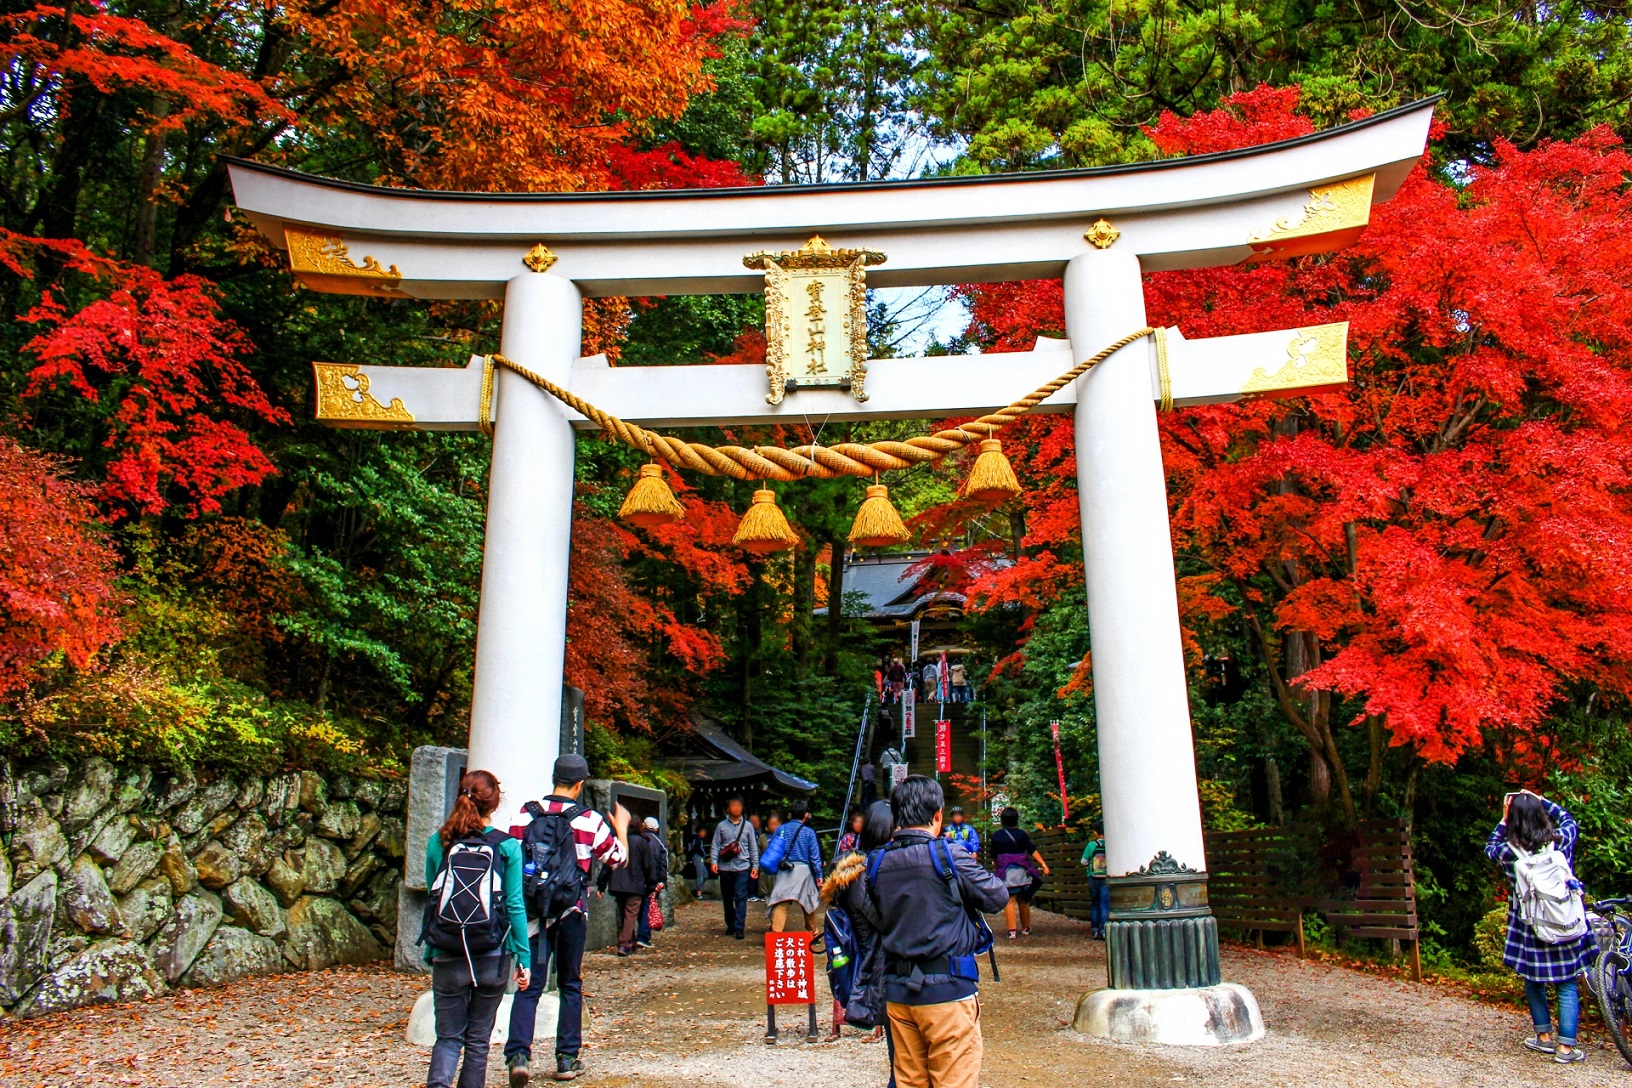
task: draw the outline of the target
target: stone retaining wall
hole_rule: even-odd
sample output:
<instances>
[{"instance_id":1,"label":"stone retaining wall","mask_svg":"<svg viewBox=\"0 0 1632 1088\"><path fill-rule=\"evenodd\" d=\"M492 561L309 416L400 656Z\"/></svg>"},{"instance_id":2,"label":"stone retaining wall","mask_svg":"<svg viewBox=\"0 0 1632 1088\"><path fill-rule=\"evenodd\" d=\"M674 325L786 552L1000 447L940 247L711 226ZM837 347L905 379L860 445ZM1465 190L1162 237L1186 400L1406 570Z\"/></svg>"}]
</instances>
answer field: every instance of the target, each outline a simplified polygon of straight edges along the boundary
<instances>
[{"instance_id":1,"label":"stone retaining wall","mask_svg":"<svg viewBox=\"0 0 1632 1088\"><path fill-rule=\"evenodd\" d=\"M251 975L382 959L394 944L405 842L404 783L307 772L208 779L120 767L94 758L75 766L53 763L0 764L0 987L0 1008L13 1015L37 1016L84 1004L122 1001L162 994L173 987L208 986Z\"/></svg>"}]
</instances>

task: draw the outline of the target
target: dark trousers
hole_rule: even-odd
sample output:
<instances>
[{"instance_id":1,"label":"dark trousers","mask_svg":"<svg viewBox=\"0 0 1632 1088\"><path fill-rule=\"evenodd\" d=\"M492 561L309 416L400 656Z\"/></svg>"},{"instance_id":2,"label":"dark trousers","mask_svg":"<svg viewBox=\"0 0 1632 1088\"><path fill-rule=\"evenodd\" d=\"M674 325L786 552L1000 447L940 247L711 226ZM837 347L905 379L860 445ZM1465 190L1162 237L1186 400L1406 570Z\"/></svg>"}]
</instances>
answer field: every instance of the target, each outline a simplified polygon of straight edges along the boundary
<instances>
[{"instance_id":1,"label":"dark trousers","mask_svg":"<svg viewBox=\"0 0 1632 1088\"><path fill-rule=\"evenodd\" d=\"M537 1007L552 959L555 965L559 1002L555 1049L557 1054L576 1056L581 1048L582 1014L582 964L587 934L587 916L574 911L532 938L532 975L527 989L517 991L513 999L505 1056L507 1060L517 1054L531 1055Z\"/></svg>"},{"instance_id":2,"label":"dark trousers","mask_svg":"<svg viewBox=\"0 0 1632 1088\"><path fill-rule=\"evenodd\" d=\"M1103 932L1108 920L1110 899L1107 879L1103 877L1090 877L1091 901L1091 928L1097 932Z\"/></svg>"},{"instance_id":3,"label":"dark trousers","mask_svg":"<svg viewBox=\"0 0 1632 1088\"><path fill-rule=\"evenodd\" d=\"M437 1040L433 1047L427 1078L427 1088L453 1088L458 1067L457 1088L482 1088L486 1084L489 1047L496 1016L511 972L511 957L505 954L477 957L469 964L464 958L439 954L432 964L432 984ZM475 969L476 985L472 985L472 965ZM462 1051L464 1064L459 1068Z\"/></svg>"},{"instance_id":4,"label":"dark trousers","mask_svg":"<svg viewBox=\"0 0 1632 1088\"><path fill-rule=\"evenodd\" d=\"M745 928L747 899L751 882L748 871L728 871L722 868L719 872L720 892L726 929L732 934L744 932Z\"/></svg>"},{"instance_id":5,"label":"dark trousers","mask_svg":"<svg viewBox=\"0 0 1632 1088\"><path fill-rule=\"evenodd\" d=\"M620 920L618 946L619 952L628 952L634 949L640 911L645 898L643 895L634 893L615 893Z\"/></svg>"},{"instance_id":6,"label":"dark trousers","mask_svg":"<svg viewBox=\"0 0 1632 1088\"><path fill-rule=\"evenodd\" d=\"M636 940L638 944L650 945L651 941L652 930L650 920L651 905L655 897L655 893L645 897L642 901L637 922Z\"/></svg>"}]
</instances>

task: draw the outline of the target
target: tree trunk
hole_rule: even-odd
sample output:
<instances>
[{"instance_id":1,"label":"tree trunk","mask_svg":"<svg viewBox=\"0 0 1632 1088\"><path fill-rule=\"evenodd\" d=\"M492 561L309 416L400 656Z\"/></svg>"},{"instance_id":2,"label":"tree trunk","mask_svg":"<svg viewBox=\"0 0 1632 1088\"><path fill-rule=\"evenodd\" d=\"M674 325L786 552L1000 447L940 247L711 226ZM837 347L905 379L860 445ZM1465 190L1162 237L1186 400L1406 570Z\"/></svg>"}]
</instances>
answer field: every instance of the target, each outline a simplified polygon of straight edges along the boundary
<instances>
[{"instance_id":1,"label":"tree trunk","mask_svg":"<svg viewBox=\"0 0 1632 1088\"><path fill-rule=\"evenodd\" d=\"M843 637L843 605L844 579L846 556L844 550L846 541L840 537L836 536L829 541L830 556L826 650L822 669L826 675L833 676L837 674L841 641Z\"/></svg>"},{"instance_id":2,"label":"tree trunk","mask_svg":"<svg viewBox=\"0 0 1632 1088\"><path fill-rule=\"evenodd\" d=\"M1413 752L1410 757L1410 765L1402 798L1401 806L1408 828L1414 825L1414 809L1419 775L1424 761Z\"/></svg>"},{"instance_id":3,"label":"tree trunk","mask_svg":"<svg viewBox=\"0 0 1632 1088\"><path fill-rule=\"evenodd\" d=\"M1335 780L1342 805L1342 817L1349 828L1355 824L1355 809L1346 771L1329 725L1330 693L1305 691L1294 688L1294 677L1319 663L1319 643L1313 636L1291 631L1282 637L1279 653L1268 631L1255 613L1246 611L1243 622L1254 637L1266 666L1276 700L1286 718L1303 734L1310 753L1310 787L1317 804L1322 806L1330 795L1330 783ZM1308 699L1307 706L1299 706L1302 699ZM1239 586L1245 597L1247 587Z\"/></svg>"},{"instance_id":4,"label":"tree trunk","mask_svg":"<svg viewBox=\"0 0 1632 1088\"><path fill-rule=\"evenodd\" d=\"M1313 694L1314 711L1311 715L1311 721L1320 736L1323 745L1325 758L1331 769L1333 780L1337 787L1345 827L1353 828L1357 821L1357 814L1345 763L1335 744L1335 738L1330 725L1330 716L1332 697L1330 692L1317 692Z\"/></svg>"},{"instance_id":5,"label":"tree trunk","mask_svg":"<svg viewBox=\"0 0 1632 1088\"><path fill-rule=\"evenodd\" d=\"M326 649L324 661L318 685L314 704L317 711L321 713L326 711L328 697L330 689L333 664L334 660L334 653L332 649Z\"/></svg>"},{"instance_id":6,"label":"tree trunk","mask_svg":"<svg viewBox=\"0 0 1632 1088\"><path fill-rule=\"evenodd\" d=\"M152 268L157 253L158 191L163 174L167 140L166 134L154 131L147 136L135 194L136 212L132 250L132 260ZM162 24L163 34L174 39L180 36L182 29L180 4L172 4ZM155 95L150 107L155 123L162 122L171 111L171 100L161 95Z\"/></svg>"},{"instance_id":7,"label":"tree trunk","mask_svg":"<svg viewBox=\"0 0 1632 1088\"><path fill-rule=\"evenodd\" d=\"M1310 764L1308 776L1311 798L1316 807L1324 809L1330 804L1331 790L1331 773L1330 768L1320 751L1311 743L1308 748Z\"/></svg>"},{"instance_id":8,"label":"tree trunk","mask_svg":"<svg viewBox=\"0 0 1632 1088\"><path fill-rule=\"evenodd\" d=\"M1376 813L1375 803L1381 787L1384 749L1384 735L1382 717L1373 714L1365 720L1368 737L1369 757L1367 774L1363 787L1363 810L1366 818L1373 818Z\"/></svg>"},{"instance_id":9,"label":"tree trunk","mask_svg":"<svg viewBox=\"0 0 1632 1088\"><path fill-rule=\"evenodd\" d=\"M816 546L814 541L808 541L794 551L794 574L793 613L789 631L797 675L802 677L808 674L812 653L815 602Z\"/></svg>"},{"instance_id":10,"label":"tree trunk","mask_svg":"<svg viewBox=\"0 0 1632 1088\"><path fill-rule=\"evenodd\" d=\"M1271 825L1280 826L1285 824L1284 800L1279 765L1273 756L1264 756L1264 765L1266 793Z\"/></svg>"},{"instance_id":11,"label":"tree trunk","mask_svg":"<svg viewBox=\"0 0 1632 1088\"><path fill-rule=\"evenodd\" d=\"M742 632L741 670L739 680L739 701L741 712L738 738L744 747L752 751L753 742L752 707L753 673L759 657L762 634L763 561L752 559L746 563L749 576L749 586L740 599L739 628Z\"/></svg>"},{"instance_id":12,"label":"tree trunk","mask_svg":"<svg viewBox=\"0 0 1632 1088\"><path fill-rule=\"evenodd\" d=\"M136 212L132 256L133 262L152 267L157 253L157 231L158 209L156 194L162 177L167 137L162 133L150 133L147 138L135 196ZM169 114L170 102L163 98L156 98L151 106L155 117L161 119Z\"/></svg>"}]
</instances>

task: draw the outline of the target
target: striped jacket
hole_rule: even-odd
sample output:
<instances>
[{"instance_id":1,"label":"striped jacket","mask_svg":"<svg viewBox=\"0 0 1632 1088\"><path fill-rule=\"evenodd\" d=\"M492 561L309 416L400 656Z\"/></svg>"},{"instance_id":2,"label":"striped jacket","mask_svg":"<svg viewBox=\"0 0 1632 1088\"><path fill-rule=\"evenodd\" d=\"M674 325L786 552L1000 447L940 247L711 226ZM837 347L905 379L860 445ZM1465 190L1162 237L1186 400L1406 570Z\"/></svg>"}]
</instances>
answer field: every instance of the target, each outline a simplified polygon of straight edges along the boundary
<instances>
[{"instance_id":1,"label":"striped jacket","mask_svg":"<svg viewBox=\"0 0 1632 1088\"><path fill-rule=\"evenodd\" d=\"M613 869L624 867L628 860L626 852L609 825L599 812L586 808L571 822L577 860L586 875L591 872L592 862L598 861ZM539 803L547 813L559 813L580 803L570 799L552 795L542 799ZM524 807L509 828L510 834L519 840L533 817ZM573 910L587 914L585 899L581 896Z\"/></svg>"}]
</instances>

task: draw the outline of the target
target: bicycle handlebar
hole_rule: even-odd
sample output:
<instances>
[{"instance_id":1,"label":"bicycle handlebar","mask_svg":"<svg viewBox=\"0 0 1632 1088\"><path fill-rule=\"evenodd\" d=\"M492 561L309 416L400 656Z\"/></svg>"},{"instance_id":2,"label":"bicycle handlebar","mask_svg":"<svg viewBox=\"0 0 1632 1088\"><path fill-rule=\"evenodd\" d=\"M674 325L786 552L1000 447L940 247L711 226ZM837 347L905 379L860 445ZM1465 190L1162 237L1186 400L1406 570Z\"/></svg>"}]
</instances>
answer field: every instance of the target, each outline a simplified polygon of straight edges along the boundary
<instances>
[{"instance_id":1,"label":"bicycle handlebar","mask_svg":"<svg viewBox=\"0 0 1632 1088\"><path fill-rule=\"evenodd\" d=\"M1596 900L1587 908L1596 913L1603 915L1613 914L1622 909L1632 909L1632 897L1617 897Z\"/></svg>"}]
</instances>

